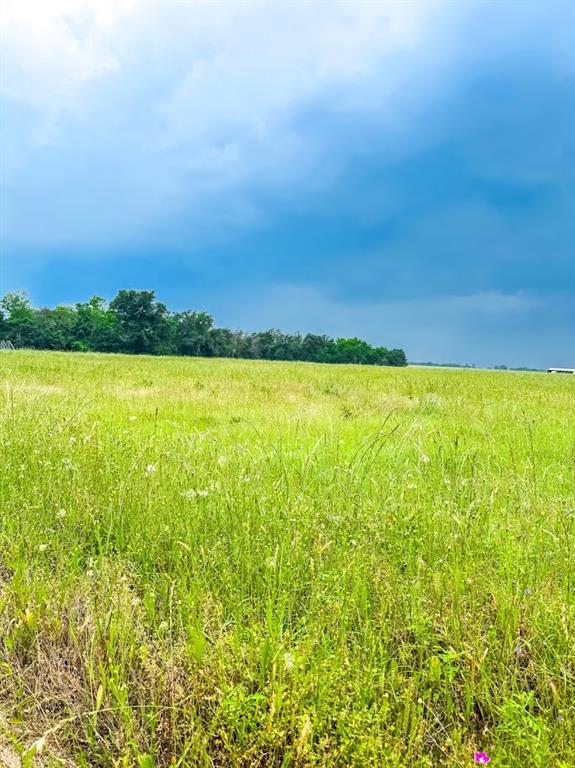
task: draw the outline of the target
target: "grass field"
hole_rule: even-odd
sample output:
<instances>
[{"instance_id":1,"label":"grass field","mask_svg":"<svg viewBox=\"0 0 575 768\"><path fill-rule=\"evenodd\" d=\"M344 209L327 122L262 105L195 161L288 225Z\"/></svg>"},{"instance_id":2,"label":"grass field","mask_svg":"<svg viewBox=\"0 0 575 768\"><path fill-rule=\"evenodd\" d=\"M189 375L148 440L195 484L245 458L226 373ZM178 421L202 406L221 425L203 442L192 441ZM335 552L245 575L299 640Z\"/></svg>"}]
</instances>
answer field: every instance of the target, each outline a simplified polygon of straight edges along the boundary
<instances>
[{"instance_id":1,"label":"grass field","mask_svg":"<svg viewBox=\"0 0 575 768\"><path fill-rule=\"evenodd\" d=\"M132 766L472 766L476 750L487 752L496 768L575 766L575 377L461 370L375 368L283 363L19 352L0 355L0 755L24 754L23 765Z\"/></svg>"}]
</instances>

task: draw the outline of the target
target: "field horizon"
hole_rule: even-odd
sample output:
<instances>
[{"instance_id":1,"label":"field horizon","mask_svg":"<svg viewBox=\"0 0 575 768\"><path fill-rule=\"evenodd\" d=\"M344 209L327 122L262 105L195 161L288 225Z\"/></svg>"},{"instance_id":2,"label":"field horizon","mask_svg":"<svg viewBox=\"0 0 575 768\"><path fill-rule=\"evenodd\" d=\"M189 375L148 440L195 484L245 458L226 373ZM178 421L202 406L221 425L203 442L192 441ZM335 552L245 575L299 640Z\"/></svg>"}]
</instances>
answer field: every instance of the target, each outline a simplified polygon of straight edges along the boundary
<instances>
[{"instance_id":1,"label":"field horizon","mask_svg":"<svg viewBox=\"0 0 575 768\"><path fill-rule=\"evenodd\" d=\"M334 766L471 766L483 752L496 768L568 768L575 763L575 418L573 377L526 372L410 365L406 368L90 353L17 351L0 353L0 758L24 765L162 768L166 766Z\"/></svg>"}]
</instances>

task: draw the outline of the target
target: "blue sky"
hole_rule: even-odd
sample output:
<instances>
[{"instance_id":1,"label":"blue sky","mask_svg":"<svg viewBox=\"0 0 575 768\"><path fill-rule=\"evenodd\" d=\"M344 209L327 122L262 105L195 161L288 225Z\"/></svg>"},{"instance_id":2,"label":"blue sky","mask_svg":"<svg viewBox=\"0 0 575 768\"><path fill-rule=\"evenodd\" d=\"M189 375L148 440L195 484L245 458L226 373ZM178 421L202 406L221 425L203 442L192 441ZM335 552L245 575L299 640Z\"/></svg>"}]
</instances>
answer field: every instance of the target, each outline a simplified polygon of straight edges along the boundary
<instances>
[{"instance_id":1,"label":"blue sky","mask_svg":"<svg viewBox=\"0 0 575 768\"><path fill-rule=\"evenodd\" d=\"M47 0L14 4L3 9L0 79L0 292L25 288L37 304L69 303L97 294L111 298L120 287L153 288L172 309L203 308L215 315L217 324L254 330L270 327L364 337L377 344L405 347L410 359L538 366L575 365L575 5L567 1L386 2L222 3Z\"/></svg>"}]
</instances>

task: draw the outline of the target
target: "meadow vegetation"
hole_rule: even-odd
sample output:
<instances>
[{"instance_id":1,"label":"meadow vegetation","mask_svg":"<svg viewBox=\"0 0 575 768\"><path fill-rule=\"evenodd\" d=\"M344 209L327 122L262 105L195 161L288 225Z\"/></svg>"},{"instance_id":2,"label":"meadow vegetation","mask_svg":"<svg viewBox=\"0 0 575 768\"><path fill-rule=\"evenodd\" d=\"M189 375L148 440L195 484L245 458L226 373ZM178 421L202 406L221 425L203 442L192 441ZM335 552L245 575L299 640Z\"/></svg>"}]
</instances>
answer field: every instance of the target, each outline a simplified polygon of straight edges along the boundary
<instances>
[{"instance_id":1,"label":"meadow vegetation","mask_svg":"<svg viewBox=\"0 0 575 768\"><path fill-rule=\"evenodd\" d=\"M0 755L20 754L24 764L161 768L165 766L357 766L472 766L474 751L486 751L496 768L575 766L575 379L541 374L20 351L0 354Z\"/></svg>"}]
</instances>

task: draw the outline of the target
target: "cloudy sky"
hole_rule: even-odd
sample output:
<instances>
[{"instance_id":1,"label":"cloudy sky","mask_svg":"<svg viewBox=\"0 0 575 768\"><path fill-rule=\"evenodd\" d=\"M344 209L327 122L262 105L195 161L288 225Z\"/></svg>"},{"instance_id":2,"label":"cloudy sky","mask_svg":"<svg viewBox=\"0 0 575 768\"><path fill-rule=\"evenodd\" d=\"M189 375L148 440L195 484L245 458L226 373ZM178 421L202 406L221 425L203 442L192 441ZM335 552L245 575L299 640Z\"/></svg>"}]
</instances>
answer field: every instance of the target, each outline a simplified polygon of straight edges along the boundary
<instances>
[{"instance_id":1,"label":"cloudy sky","mask_svg":"<svg viewBox=\"0 0 575 768\"><path fill-rule=\"evenodd\" d=\"M97 294L111 298L119 288L152 288L172 309L203 308L215 315L217 324L254 330L268 327L361 336L377 344L405 347L410 359L538 366L575 365L575 4L569 0L440 0L360 2L169 2L20 0L2 5L0 91L0 292L25 288L37 304L70 303Z\"/></svg>"}]
</instances>

